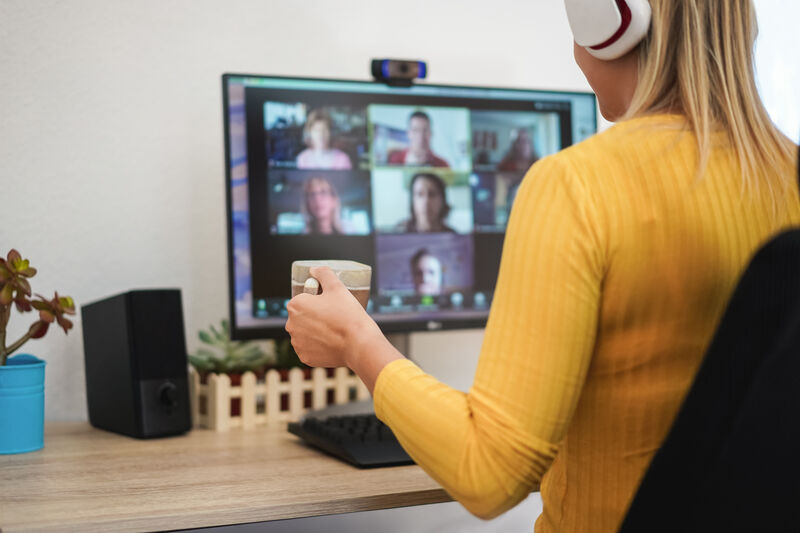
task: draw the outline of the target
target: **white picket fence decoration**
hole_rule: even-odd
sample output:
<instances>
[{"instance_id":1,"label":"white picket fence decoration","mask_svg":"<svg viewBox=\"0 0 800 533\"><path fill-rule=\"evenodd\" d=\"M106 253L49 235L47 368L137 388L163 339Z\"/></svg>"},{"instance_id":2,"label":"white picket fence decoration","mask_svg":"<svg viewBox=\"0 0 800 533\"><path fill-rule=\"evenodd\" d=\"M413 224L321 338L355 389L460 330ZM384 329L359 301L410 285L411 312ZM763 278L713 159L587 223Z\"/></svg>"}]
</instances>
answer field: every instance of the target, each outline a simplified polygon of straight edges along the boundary
<instances>
[{"instance_id":1,"label":"white picket fence decoration","mask_svg":"<svg viewBox=\"0 0 800 533\"><path fill-rule=\"evenodd\" d=\"M206 384L201 384L199 374L190 367L189 376L192 420L195 427L204 427L219 431L227 431L232 428L247 429L263 425L275 425L297 420L307 411L304 407L304 392L311 391L311 409L327 407L328 390L333 390L334 405L350 402L351 390L355 389L355 400L369 399L369 392L358 377L354 375L346 368L335 368L333 377L328 377L325 368L314 368L311 372L311 379L305 379L302 368L291 368L288 373L288 381L281 382L279 372L273 369L267 371L263 382L258 382L254 373L246 372L241 376L241 386L232 386L230 378L227 374L209 374ZM231 398L240 398L240 415L231 416ZM281 411L281 395L288 393L288 409ZM264 413L257 413L258 402L264 403ZM205 413L200 412L201 397L205 398Z\"/></svg>"}]
</instances>

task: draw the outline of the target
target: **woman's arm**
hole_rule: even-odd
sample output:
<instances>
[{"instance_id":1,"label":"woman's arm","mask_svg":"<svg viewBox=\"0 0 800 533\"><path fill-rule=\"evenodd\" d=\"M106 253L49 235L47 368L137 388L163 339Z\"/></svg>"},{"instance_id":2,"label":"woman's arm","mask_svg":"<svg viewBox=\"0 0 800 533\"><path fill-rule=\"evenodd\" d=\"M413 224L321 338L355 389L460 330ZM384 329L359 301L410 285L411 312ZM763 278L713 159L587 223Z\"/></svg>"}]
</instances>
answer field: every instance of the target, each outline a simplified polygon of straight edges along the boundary
<instances>
[{"instance_id":1,"label":"woman's arm","mask_svg":"<svg viewBox=\"0 0 800 533\"><path fill-rule=\"evenodd\" d=\"M355 346L346 362L373 388L376 414L390 426L411 457L472 513L489 518L506 510L527 496L550 466L571 419L587 373L594 343L604 264L596 213L581 186L558 158L545 158L530 171L519 191L509 226L497 285L473 388L466 394L443 385L397 353L380 334L376 325L356 319L353 306L343 296L323 302L324 295L291 301L289 328L301 359L330 364L329 356L341 346ZM346 327L349 315L361 332ZM309 325L317 320L328 325Z\"/></svg>"}]
</instances>

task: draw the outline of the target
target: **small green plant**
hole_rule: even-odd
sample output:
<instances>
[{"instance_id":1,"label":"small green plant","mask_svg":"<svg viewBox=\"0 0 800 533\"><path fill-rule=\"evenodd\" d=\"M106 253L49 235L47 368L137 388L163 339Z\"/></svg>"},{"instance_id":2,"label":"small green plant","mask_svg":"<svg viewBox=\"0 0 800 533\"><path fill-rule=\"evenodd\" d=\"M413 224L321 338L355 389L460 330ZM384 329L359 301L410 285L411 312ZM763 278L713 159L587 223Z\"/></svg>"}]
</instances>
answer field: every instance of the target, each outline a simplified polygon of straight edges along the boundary
<instances>
[{"instance_id":1,"label":"small green plant","mask_svg":"<svg viewBox=\"0 0 800 533\"><path fill-rule=\"evenodd\" d=\"M31 299L32 293L28 279L34 277L38 270L30 266L29 260L23 258L17 250L13 249L7 254L7 259L0 258L0 366L5 366L8 356L18 349L28 340L44 337L51 323L56 322L67 333L74 325L65 315L75 315L75 310L74 302L70 296L59 296L56 291L54 298L48 300L37 293L36 299ZM30 326L27 332L14 342L6 346L6 329L11 316L12 306L16 308L19 313L25 313L36 309L39 313L39 319Z\"/></svg>"},{"instance_id":2,"label":"small green plant","mask_svg":"<svg viewBox=\"0 0 800 533\"><path fill-rule=\"evenodd\" d=\"M188 356L190 362L199 372L226 373L233 374L259 370L269 366L272 358L255 343L242 341L231 341L230 336L230 328L227 320L222 320L220 329L210 325L208 330L201 330L198 334L199 339L205 346L199 348L196 353Z\"/></svg>"},{"instance_id":3,"label":"small green plant","mask_svg":"<svg viewBox=\"0 0 800 533\"><path fill-rule=\"evenodd\" d=\"M289 339L283 339L275 341L275 356L274 367L278 369L288 369L296 367L305 368L310 368L300 360Z\"/></svg>"}]
</instances>

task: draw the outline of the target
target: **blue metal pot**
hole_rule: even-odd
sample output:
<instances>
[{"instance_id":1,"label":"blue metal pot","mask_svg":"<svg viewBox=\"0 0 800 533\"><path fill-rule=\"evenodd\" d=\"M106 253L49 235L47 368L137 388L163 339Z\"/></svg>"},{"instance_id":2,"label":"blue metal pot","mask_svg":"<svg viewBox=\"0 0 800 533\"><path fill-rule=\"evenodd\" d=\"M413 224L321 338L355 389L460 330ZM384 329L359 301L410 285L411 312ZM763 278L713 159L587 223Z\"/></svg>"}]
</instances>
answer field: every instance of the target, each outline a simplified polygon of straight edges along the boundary
<instances>
[{"instance_id":1,"label":"blue metal pot","mask_svg":"<svg viewBox=\"0 0 800 533\"><path fill-rule=\"evenodd\" d=\"M0 454L10 454L28 452L43 448L44 418L44 394L45 362L29 354L19 354L8 358L6 366L0 366Z\"/></svg>"}]
</instances>

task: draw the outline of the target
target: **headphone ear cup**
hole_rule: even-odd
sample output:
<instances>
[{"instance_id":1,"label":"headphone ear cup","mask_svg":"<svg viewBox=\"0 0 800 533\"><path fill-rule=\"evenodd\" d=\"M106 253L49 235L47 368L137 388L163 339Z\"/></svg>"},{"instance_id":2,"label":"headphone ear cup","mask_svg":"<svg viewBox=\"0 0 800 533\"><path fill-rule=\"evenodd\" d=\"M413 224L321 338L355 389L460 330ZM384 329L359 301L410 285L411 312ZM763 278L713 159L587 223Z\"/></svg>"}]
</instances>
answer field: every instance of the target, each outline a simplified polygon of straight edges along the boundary
<instances>
[{"instance_id":1,"label":"headphone ear cup","mask_svg":"<svg viewBox=\"0 0 800 533\"><path fill-rule=\"evenodd\" d=\"M648 34L652 17L652 10L648 0L564 0L570 25L576 43L585 48L592 56L605 60L611 60L623 56L638 45Z\"/></svg>"},{"instance_id":2,"label":"headphone ear cup","mask_svg":"<svg viewBox=\"0 0 800 533\"><path fill-rule=\"evenodd\" d=\"M581 46L588 47L602 43L614 35L619 29L622 24L622 18L620 9L617 4L616 0L565 0L565 4L569 23L576 43Z\"/></svg>"}]
</instances>

